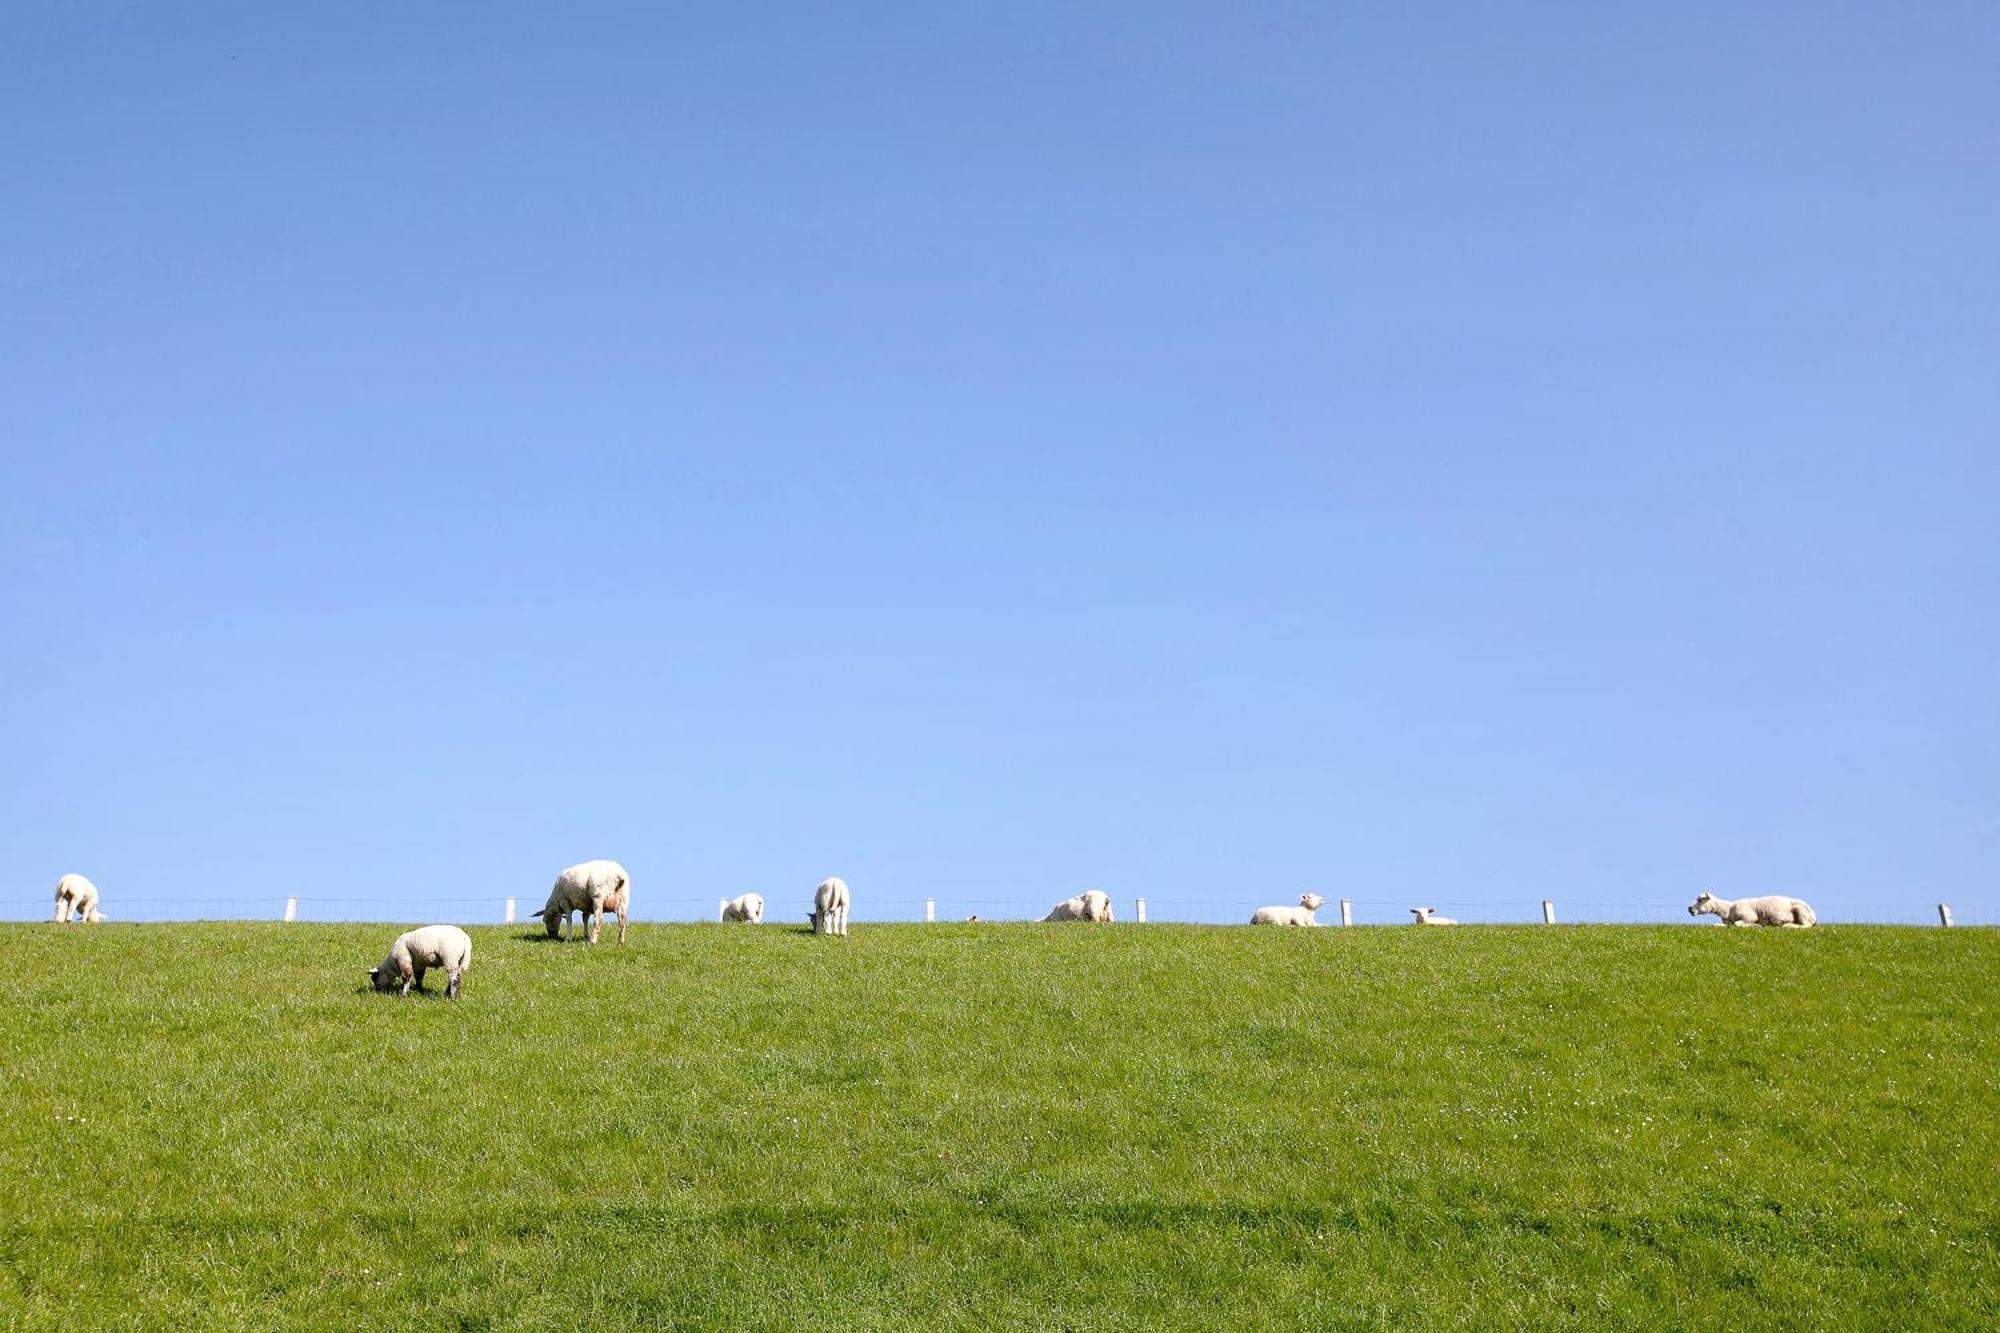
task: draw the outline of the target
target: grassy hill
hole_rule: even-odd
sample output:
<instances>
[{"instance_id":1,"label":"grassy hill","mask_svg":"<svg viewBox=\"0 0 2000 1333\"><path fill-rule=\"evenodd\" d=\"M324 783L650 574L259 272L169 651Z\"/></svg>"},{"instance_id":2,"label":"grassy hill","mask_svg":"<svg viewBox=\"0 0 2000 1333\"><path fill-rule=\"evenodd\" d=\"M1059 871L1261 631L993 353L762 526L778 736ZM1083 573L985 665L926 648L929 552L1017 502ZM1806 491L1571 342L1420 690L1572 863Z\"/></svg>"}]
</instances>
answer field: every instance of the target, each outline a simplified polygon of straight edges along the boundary
<instances>
[{"instance_id":1,"label":"grassy hill","mask_svg":"<svg viewBox=\"0 0 2000 1333\"><path fill-rule=\"evenodd\" d=\"M1276 931L1164 926L865 926L837 941L789 927L635 926L627 947L545 944L520 927L480 929L463 1000L378 997L361 989L393 927L231 924L0 929L0 1321L10 1326L671 1326L728 1328L1994 1327L2000 1324L2000 932L1841 927L1802 933L1603 926Z\"/></svg>"}]
</instances>

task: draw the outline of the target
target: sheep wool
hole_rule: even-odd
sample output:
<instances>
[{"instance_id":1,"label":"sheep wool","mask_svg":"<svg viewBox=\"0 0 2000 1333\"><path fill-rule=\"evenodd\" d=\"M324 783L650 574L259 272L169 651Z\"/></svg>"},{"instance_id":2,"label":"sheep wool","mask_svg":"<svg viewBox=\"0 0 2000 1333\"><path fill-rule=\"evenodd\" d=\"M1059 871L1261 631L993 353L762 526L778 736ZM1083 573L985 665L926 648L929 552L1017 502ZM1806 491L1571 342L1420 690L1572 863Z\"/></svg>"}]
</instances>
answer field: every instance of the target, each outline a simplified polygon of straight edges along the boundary
<instances>
[{"instance_id":1,"label":"sheep wool","mask_svg":"<svg viewBox=\"0 0 2000 1333\"><path fill-rule=\"evenodd\" d=\"M458 996L462 978L471 961L471 940L465 931L453 925L430 925L405 932L396 939L383 963L369 972L372 987L379 992L399 988L399 995L407 996L413 986L421 992L426 969L439 968L447 972L446 997L455 1000Z\"/></svg>"}]
</instances>

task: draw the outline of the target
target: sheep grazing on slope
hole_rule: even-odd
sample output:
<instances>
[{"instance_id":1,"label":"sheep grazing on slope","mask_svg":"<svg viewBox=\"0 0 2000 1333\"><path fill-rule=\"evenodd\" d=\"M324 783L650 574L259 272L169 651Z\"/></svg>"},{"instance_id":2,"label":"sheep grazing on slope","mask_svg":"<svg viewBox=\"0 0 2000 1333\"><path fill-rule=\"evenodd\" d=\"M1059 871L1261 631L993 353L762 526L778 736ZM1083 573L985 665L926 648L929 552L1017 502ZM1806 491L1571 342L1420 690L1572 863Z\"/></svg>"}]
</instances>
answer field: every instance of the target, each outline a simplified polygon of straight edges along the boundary
<instances>
[{"instance_id":1,"label":"sheep grazing on slope","mask_svg":"<svg viewBox=\"0 0 2000 1333\"><path fill-rule=\"evenodd\" d=\"M71 873L60 876L55 889L55 907L53 920L58 924L74 920L80 923L98 923L105 919L97 908L99 893L95 885L83 875Z\"/></svg>"},{"instance_id":2,"label":"sheep grazing on slope","mask_svg":"<svg viewBox=\"0 0 2000 1333\"><path fill-rule=\"evenodd\" d=\"M1268 906L1257 909L1250 918L1251 924L1302 927L1318 926L1314 914L1325 901L1321 895L1306 893L1301 895L1298 906Z\"/></svg>"},{"instance_id":3,"label":"sheep grazing on slope","mask_svg":"<svg viewBox=\"0 0 2000 1333\"><path fill-rule=\"evenodd\" d=\"M815 892L815 906L810 918L813 933L846 936L850 897L848 885L839 877L829 877L818 886Z\"/></svg>"},{"instance_id":4,"label":"sheep grazing on slope","mask_svg":"<svg viewBox=\"0 0 2000 1333\"><path fill-rule=\"evenodd\" d=\"M583 912L588 943L594 945L598 940L606 909L614 911L618 922L618 943L625 943L629 909L630 877L617 861L599 859L568 867L561 871L540 914L549 938L557 938L560 925L565 938L573 938L572 913Z\"/></svg>"},{"instance_id":5,"label":"sheep grazing on slope","mask_svg":"<svg viewBox=\"0 0 2000 1333\"><path fill-rule=\"evenodd\" d=\"M428 968L441 968L447 972L446 998L457 999L462 978L471 961L471 941L465 931L453 925L431 925L406 932L396 939L388 955L379 967L369 969L371 985L377 992L400 988L399 994L407 997L413 985L421 993L424 974Z\"/></svg>"},{"instance_id":6,"label":"sheep grazing on slope","mask_svg":"<svg viewBox=\"0 0 2000 1333\"><path fill-rule=\"evenodd\" d=\"M1412 924L1430 926L1453 926L1459 923L1454 919L1440 915L1434 907L1413 907L1409 909L1415 919Z\"/></svg>"},{"instance_id":7,"label":"sheep grazing on slope","mask_svg":"<svg viewBox=\"0 0 2000 1333\"><path fill-rule=\"evenodd\" d=\"M1073 921L1113 922L1114 918L1111 900L1107 894L1096 890L1090 890L1067 899L1056 905L1044 919L1050 922Z\"/></svg>"},{"instance_id":8,"label":"sheep grazing on slope","mask_svg":"<svg viewBox=\"0 0 2000 1333\"><path fill-rule=\"evenodd\" d=\"M752 924L760 924L763 918L765 905L764 900L760 894L752 892L743 894L727 903L722 910L722 920L726 922L744 922Z\"/></svg>"},{"instance_id":9,"label":"sheep grazing on slope","mask_svg":"<svg viewBox=\"0 0 2000 1333\"><path fill-rule=\"evenodd\" d=\"M1704 891L1687 910L1691 916L1707 913L1715 915L1724 923L1736 926L1770 925L1791 928L1807 928L1816 924L1816 916L1812 908L1801 899L1776 895L1730 900L1721 899Z\"/></svg>"}]
</instances>

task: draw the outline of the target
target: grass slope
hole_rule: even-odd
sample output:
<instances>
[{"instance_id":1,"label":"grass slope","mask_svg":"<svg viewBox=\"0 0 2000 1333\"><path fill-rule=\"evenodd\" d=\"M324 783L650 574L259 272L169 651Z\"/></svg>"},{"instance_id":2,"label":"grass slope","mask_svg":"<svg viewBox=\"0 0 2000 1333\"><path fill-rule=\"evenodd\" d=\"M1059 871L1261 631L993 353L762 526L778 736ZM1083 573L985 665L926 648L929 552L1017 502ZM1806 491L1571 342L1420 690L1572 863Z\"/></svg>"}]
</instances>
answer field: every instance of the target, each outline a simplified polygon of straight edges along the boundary
<instances>
[{"instance_id":1,"label":"grass slope","mask_svg":"<svg viewBox=\"0 0 2000 1333\"><path fill-rule=\"evenodd\" d=\"M0 928L0 1321L10 1326L343 1326L409 1316L424 1327L631 1326L803 1328L1996 1327L2000 1312L2000 933L1843 927L1797 932L1617 927L1273 931L1161 926L860 926L843 942L784 927L637 926L627 947L543 944L518 927L479 929L464 1000L396 1000L360 990L394 932L381 926L231 925Z\"/></svg>"}]
</instances>

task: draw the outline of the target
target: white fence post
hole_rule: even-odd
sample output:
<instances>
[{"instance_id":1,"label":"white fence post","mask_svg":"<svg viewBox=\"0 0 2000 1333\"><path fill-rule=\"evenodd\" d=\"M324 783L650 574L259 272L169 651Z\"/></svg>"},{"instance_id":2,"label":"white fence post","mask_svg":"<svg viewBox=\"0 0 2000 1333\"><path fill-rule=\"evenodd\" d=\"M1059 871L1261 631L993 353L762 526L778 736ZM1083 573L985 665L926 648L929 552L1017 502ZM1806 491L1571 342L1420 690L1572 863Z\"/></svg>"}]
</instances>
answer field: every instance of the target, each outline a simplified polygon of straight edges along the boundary
<instances>
[{"instance_id":1,"label":"white fence post","mask_svg":"<svg viewBox=\"0 0 2000 1333\"><path fill-rule=\"evenodd\" d=\"M1343 898L1340 902L1340 914L1342 926L1349 926L1353 925L1352 916L1352 902Z\"/></svg>"},{"instance_id":2,"label":"white fence post","mask_svg":"<svg viewBox=\"0 0 2000 1333\"><path fill-rule=\"evenodd\" d=\"M725 898L719 898L718 903L718 923L726 922L726 911L728 906L729 900Z\"/></svg>"},{"instance_id":3,"label":"white fence post","mask_svg":"<svg viewBox=\"0 0 2000 1333\"><path fill-rule=\"evenodd\" d=\"M286 923L296 922L297 918L298 897L288 895L285 906L282 919Z\"/></svg>"},{"instance_id":4,"label":"white fence post","mask_svg":"<svg viewBox=\"0 0 2000 1333\"><path fill-rule=\"evenodd\" d=\"M1941 926L1949 928L1954 926L1954 921L1950 905L1943 903L1938 903L1938 912Z\"/></svg>"},{"instance_id":5,"label":"white fence post","mask_svg":"<svg viewBox=\"0 0 2000 1333\"><path fill-rule=\"evenodd\" d=\"M1135 901L1135 915L1137 923L1145 923L1147 919L1145 898L1139 896Z\"/></svg>"},{"instance_id":6,"label":"white fence post","mask_svg":"<svg viewBox=\"0 0 2000 1333\"><path fill-rule=\"evenodd\" d=\"M517 916L517 901L515 897L510 896L505 899L503 920L505 924L512 924L516 922Z\"/></svg>"},{"instance_id":7,"label":"white fence post","mask_svg":"<svg viewBox=\"0 0 2000 1333\"><path fill-rule=\"evenodd\" d=\"M1542 900L1542 911L1544 923L1550 925L1555 924L1554 906L1552 900Z\"/></svg>"},{"instance_id":8,"label":"white fence post","mask_svg":"<svg viewBox=\"0 0 2000 1333\"><path fill-rule=\"evenodd\" d=\"M936 919L936 907L934 898L925 898L924 919L926 923L934 923Z\"/></svg>"}]
</instances>

